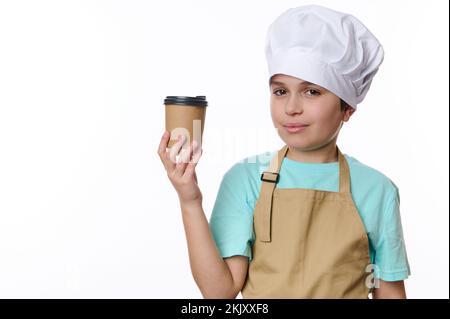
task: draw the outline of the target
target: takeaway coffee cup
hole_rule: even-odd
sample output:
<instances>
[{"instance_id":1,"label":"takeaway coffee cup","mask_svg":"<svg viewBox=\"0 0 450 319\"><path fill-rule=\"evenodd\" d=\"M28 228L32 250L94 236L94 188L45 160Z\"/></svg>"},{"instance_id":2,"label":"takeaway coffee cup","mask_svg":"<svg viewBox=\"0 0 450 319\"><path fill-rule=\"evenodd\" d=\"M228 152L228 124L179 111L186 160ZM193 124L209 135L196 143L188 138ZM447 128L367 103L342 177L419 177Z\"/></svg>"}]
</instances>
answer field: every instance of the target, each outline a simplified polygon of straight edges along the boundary
<instances>
[{"instance_id":1,"label":"takeaway coffee cup","mask_svg":"<svg viewBox=\"0 0 450 319\"><path fill-rule=\"evenodd\" d=\"M185 145L189 146L192 141L195 140L201 145L204 127L207 102L205 96L198 96L194 97L184 96L167 96L164 101L165 109L165 125L166 129L170 134L170 139L167 147L169 148L173 146L176 142L178 135L181 134L185 136Z\"/></svg>"}]
</instances>

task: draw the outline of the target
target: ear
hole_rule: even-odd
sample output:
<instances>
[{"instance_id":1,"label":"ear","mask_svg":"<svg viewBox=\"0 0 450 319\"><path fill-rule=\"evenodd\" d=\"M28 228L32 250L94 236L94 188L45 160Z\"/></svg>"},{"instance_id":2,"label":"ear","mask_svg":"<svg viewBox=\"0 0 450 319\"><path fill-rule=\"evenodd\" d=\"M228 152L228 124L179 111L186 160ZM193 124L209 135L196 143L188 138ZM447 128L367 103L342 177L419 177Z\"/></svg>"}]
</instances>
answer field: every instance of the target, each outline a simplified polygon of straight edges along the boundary
<instances>
[{"instance_id":1,"label":"ear","mask_svg":"<svg viewBox=\"0 0 450 319\"><path fill-rule=\"evenodd\" d=\"M344 110L343 121L343 122L347 122L351 116L356 110L350 106L347 105Z\"/></svg>"}]
</instances>

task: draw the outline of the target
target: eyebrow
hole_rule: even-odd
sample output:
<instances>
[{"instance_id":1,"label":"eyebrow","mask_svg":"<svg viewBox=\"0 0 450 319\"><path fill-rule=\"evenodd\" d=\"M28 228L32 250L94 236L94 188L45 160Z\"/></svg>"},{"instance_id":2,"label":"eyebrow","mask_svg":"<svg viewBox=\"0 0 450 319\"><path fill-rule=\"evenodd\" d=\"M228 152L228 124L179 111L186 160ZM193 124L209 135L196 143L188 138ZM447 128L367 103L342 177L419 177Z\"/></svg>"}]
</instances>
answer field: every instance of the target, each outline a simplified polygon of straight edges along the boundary
<instances>
[{"instance_id":1,"label":"eyebrow","mask_svg":"<svg viewBox=\"0 0 450 319\"><path fill-rule=\"evenodd\" d=\"M286 84L282 82L278 81L272 81L271 79L270 84L271 85L278 85L285 86ZM299 85L299 86L306 85L314 85L316 84L306 81L302 81Z\"/></svg>"}]
</instances>

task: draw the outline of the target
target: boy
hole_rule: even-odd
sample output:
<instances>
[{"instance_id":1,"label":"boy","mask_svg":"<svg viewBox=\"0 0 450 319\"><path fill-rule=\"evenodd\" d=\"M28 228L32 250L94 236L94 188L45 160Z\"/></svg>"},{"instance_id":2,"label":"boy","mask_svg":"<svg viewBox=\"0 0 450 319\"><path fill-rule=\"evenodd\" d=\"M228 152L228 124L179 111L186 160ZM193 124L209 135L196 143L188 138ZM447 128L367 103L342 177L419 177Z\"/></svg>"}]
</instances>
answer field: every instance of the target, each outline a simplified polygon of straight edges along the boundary
<instances>
[{"instance_id":1,"label":"boy","mask_svg":"<svg viewBox=\"0 0 450 319\"><path fill-rule=\"evenodd\" d=\"M225 175L222 180L209 225L201 208L202 196L196 181L195 167L201 155L201 148L195 144L180 156L180 163L175 159L183 143L183 138L167 153L168 131L164 134L158 151L171 181L179 196L188 245L192 273L204 297L219 298L235 298L240 291L244 298L367 298L371 292L374 298L406 298L403 281L410 273L401 226L398 189L392 181L381 173L340 152L336 144L339 131L365 97L384 55L381 45L362 23L353 16L315 5L310 5L286 10L269 28L266 44L266 56L268 61L272 120L285 146L271 155L271 163L245 161L235 164ZM371 270L380 280L374 285Z\"/></svg>"}]
</instances>

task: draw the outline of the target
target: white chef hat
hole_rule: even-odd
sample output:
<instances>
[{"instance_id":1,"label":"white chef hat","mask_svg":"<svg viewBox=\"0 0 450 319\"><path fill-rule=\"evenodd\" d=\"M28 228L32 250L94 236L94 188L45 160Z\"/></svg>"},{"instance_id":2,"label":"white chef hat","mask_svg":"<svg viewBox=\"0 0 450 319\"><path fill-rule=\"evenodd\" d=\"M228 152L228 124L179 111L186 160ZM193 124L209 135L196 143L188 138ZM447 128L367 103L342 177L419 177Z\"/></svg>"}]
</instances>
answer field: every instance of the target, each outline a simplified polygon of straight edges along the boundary
<instances>
[{"instance_id":1,"label":"white chef hat","mask_svg":"<svg viewBox=\"0 0 450 319\"><path fill-rule=\"evenodd\" d=\"M269 72L269 79L274 75L279 73L296 77L319 85L335 94L355 109L365 98L373 78L384 59L384 51L382 46L372 33L354 16L317 5L306 5L289 9L283 13L269 26L266 38L265 51Z\"/></svg>"}]
</instances>

